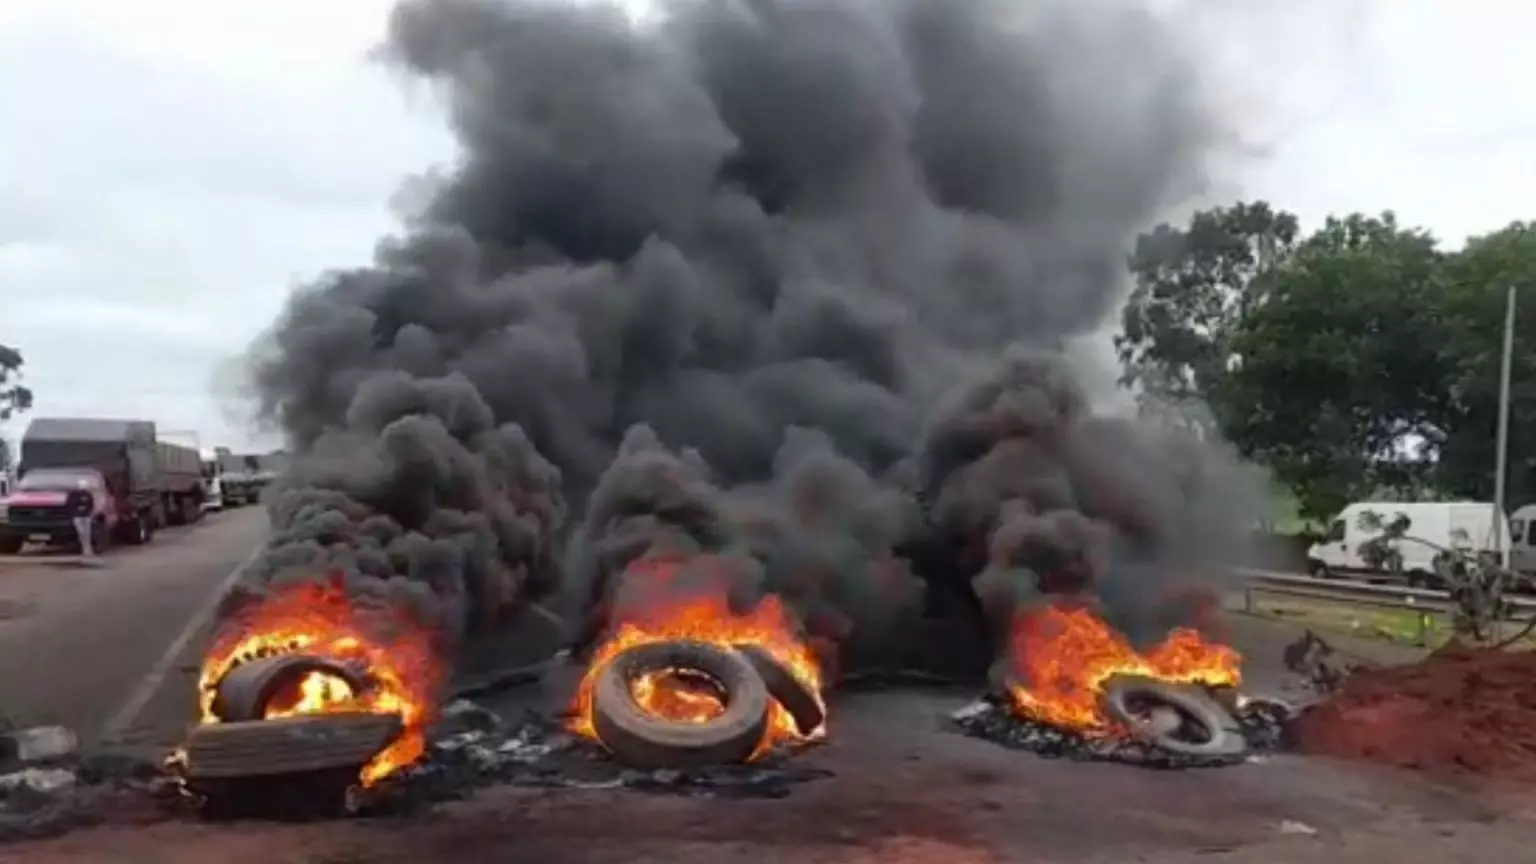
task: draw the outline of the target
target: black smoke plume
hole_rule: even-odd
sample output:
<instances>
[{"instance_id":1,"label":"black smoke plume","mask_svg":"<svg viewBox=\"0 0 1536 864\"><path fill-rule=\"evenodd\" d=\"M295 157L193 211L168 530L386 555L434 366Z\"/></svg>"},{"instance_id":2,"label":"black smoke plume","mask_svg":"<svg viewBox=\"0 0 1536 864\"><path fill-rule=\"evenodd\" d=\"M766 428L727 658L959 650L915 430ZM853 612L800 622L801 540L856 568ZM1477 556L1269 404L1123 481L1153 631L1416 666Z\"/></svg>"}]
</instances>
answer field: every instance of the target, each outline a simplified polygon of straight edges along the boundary
<instances>
[{"instance_id":1,"label":"black smoke plume","mask_svg":"<svg viewBox=\"0 0 1536 864\"><path fill-rule=\"evenodd\" d=\"M340 565L365 593L435 602L459 628L493 623L515 599L562 589L574 635L598 628L634 561L661 548L727 558L734 593L780 592L813 631L859 655L912 641L890 635L925 609L979 610L970 580L983 572L990 599L1064 592L1094 595L1130 630L1173 620L1174 586L1218 572L1242 522L1234 471L1213 450L1092 414L1060 350L1066 339L1096 331L1118 297L1127 238L1197 186L1217 129L1198 83L1197 50L1148 11L1053 0L681 0L659 3L638 23L617 6L508 0L402 0L391 14L385 56L440 94L461 152L366 268L330 273L299 293L251 358L263 418L283 429L302 456L270 502L276 533L261 572L276 579ZM566 502L586 515L567 537ZM932 589L914 600L911 569Z\"/></svg>"}]
</instances>

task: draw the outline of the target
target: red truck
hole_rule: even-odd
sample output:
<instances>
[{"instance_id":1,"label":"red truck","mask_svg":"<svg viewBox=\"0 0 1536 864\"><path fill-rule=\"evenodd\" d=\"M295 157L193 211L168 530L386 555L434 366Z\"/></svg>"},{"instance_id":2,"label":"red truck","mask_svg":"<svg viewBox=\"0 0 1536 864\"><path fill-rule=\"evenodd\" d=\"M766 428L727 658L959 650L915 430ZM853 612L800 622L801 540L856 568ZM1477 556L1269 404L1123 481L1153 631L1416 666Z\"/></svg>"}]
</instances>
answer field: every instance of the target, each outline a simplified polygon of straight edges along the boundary
<instances>
[{"instance_id":1,"label":"red truck","mask_svg":"<svg viewBox=\"0 0 1536 864\"><path fill-rule=\"evenodd\" d=\"M44 541L59 545L77 545L70 509L82 490L90 493L92 504L93 545L98 551L114 541L138 544L149 542L159 527L190 522L201 517L204 491L198 450L156 440L156 427L152 421L63 418L39 418L32 421L22 439L19 479L11 493L0 500L0 554L16 554L28 541Z\"/></svg>"}]
</instances>

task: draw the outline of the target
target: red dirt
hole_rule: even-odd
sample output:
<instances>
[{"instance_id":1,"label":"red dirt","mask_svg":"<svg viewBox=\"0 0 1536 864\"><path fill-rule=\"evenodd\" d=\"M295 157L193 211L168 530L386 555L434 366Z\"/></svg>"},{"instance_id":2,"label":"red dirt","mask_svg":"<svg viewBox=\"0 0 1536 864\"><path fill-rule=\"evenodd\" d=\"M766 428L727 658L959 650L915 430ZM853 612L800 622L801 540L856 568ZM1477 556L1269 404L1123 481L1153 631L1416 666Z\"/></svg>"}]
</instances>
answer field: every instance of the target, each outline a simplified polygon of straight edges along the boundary
<instances>
[{"instance_id":1,"label":"red dirt","mask_svg":"<svg viewBox=\"0 0 1536 864\"><path fill-rule=\"evenodd\" d=\"M1447 775L1472 773L1523 783L1536 783L1536 653L1500 651L1452 644L1413 664L1356 671L1330 700L1306 712L1294 725L1295 747L1304 753L1365 761Z\"/></svg>"}]
</instances>

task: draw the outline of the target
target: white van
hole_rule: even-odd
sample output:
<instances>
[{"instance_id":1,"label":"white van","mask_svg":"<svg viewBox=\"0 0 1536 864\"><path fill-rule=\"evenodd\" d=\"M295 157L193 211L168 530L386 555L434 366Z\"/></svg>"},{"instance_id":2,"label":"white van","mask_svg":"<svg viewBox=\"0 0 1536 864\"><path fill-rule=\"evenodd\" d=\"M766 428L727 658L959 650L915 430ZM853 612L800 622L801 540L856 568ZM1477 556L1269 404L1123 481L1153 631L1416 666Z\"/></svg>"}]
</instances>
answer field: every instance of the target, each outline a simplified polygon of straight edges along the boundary
<instances>
[{"instance_id":1,"label":"white van","mask_svg":"<svg viewBox=\"0 0 1536 864\"><path fill-rule=\"evenodd\" d=\"M1526 584L1536 579L1536 504L1530 504L1517 509L1512 515L1510 521L1511 555L1510 553L1511 569L1518 574L1529 577Z\"/></svg>"},{"instance_id":2,"label":"white van","mask_svg":"<svg viewBox=\"0 0 1536 864\"><path fill-rule=\"evenodd\" d=\"M1321 578L1350 575L1370 577L1387 577L1386 571L1371 566L1361 553L1361 545L1382 533L1361 528L1360 517L1367 512L1376 513L1384 526L1405 515L1410 523L1405 536L1472 555L1484 553L1497 557L1510 548L1510 526L1501 513L1497 518L1504 523L1497 532L1493 503L1462 501L1410 503L1388 502L1357 502L1346 507L1331 523L1326 537L1308 550L1308 563L1311 574ZM1405 538L1390 544L1402 558L1402 570L1412 586L1432 586L1437 582L1433 564L1438 549ZM1495 543L1496 532L1502 543Z\"/></svg>"}]
</instances>

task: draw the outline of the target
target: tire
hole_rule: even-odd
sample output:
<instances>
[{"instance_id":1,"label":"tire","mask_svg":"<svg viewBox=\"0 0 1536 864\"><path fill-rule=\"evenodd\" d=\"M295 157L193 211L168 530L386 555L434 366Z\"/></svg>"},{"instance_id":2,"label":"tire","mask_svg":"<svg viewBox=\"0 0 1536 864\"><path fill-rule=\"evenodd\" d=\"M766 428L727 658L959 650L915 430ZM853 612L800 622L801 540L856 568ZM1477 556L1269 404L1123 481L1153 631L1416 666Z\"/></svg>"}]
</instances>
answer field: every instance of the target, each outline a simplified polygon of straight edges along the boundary
<instances>
[{"instance_id":1,"label":"tire","mask_svg":"<svg viewBox=\"0 0 1536 864\"><path fill-rule=\"evenodd\" d=\"M16 555L20 553L25 541L25 537L19 536L0 536L0 555Z\"/></svg>"},{"instance_id":2,"label":"tire","mask_svg":"<svg viewBox=\"0 0 1536 864\"><path fill-rule=\"evenodd\" d=\"M144 513L139 513L124 527L124 540L131 545L143 545L149 542L152 532L149 521Z\"/></svg>"},{"instance_id":3,"label":"tire","mask_svg":"<svg viewBox=\"0 0 1536 864\"><path fill-rule=\"evenodd\" d=\"M743 762L752 755L768 730L770 701L766 685L748 660L739 652L696 641L674 641L644 644L621 653L606 664L595 682L592 704L594 727L600 742L621 762L640 769L673 768L682 769ZM634 699L629 684L637 675L666 668L689 668L713 677L728 695L724 714L705 723L680 723L658 718L646 712Z\"/></svg>"},{"instance_id":4,"label":"tire","mask_svg":"<svg viewBox=\"0 0 1536 864\"><path fill-rule=\"evenodd\" d=\"M266 705L286 682L295 676L318 670L344 679L357 693L364 688L366 682L349 668L322 658L300 654L289 654L268 657L245 662L230 670L218 683L212 708L214 714L225 722L237 722L263 719Z\"/></svg>"},{"instance_id":5,"label":"tire","mask_svg":"<svg viewBox=\"0 0 1536 864\"><path fill-rule=\"evenodd\" d=\"M1101 704L1106 714L1130 730L1133 736L1168 751L1187 756L1220 758L1240 756L1247 751L1248 746L1235 718L1211 697L1192 686L1175 684L1139 676L1117 675L1105 682ZM1130 700L1140 697L1176 708L1186 719L1203 726L1209 738L1205 741L1190 741L1147 726L1130 706Z\"/></svg>"},{"instance_id":6,"label":"tire","mask_svg":"<svg viewBox=\"0 0 1536 864\"><path fill-rule=\"evenodd\" d=\"M782 705L794 720L798 732L803 736L808 736L821 726L825 719L825 712L817 695L804 685L783 665L767 651L758 646L750 644L735 645L736 650L749 662L762 680L770 697Z\"/></svg>"},{"instance_id":7,"label":"tire","mask_svg":"<svg viewBox=\"0 0 1536 864\"><path fill-rule=\"evenodd\" d=\"M1418 589L1428 588L1432 586L1435 578L1430 574L1421 570L1415 570L1409 572L1406 577L1407 587Z\"/></svg>"},{"instance_id":8,"label":"tire","mask_svg":"<svg viewBox=\"0 0 1536 864\"><path fill-rule=\"evenodd\" d=\"M104 519L93 519L91 531L92 549L96 555L104 554L113 544L114 539L112 531L108 528Z\"/></svg>"},{"instance_id":9,"label":"tire","mask_svg":"<svg viewBox=\"0 0 1536 864\"><path fill-rule=\"evenodd\" d=\"M1313 578L1322 579L1330 579L1335 577L1330 569L1322 561L1309 561L1309 573Z\"/></svg>"}]
</instances>

